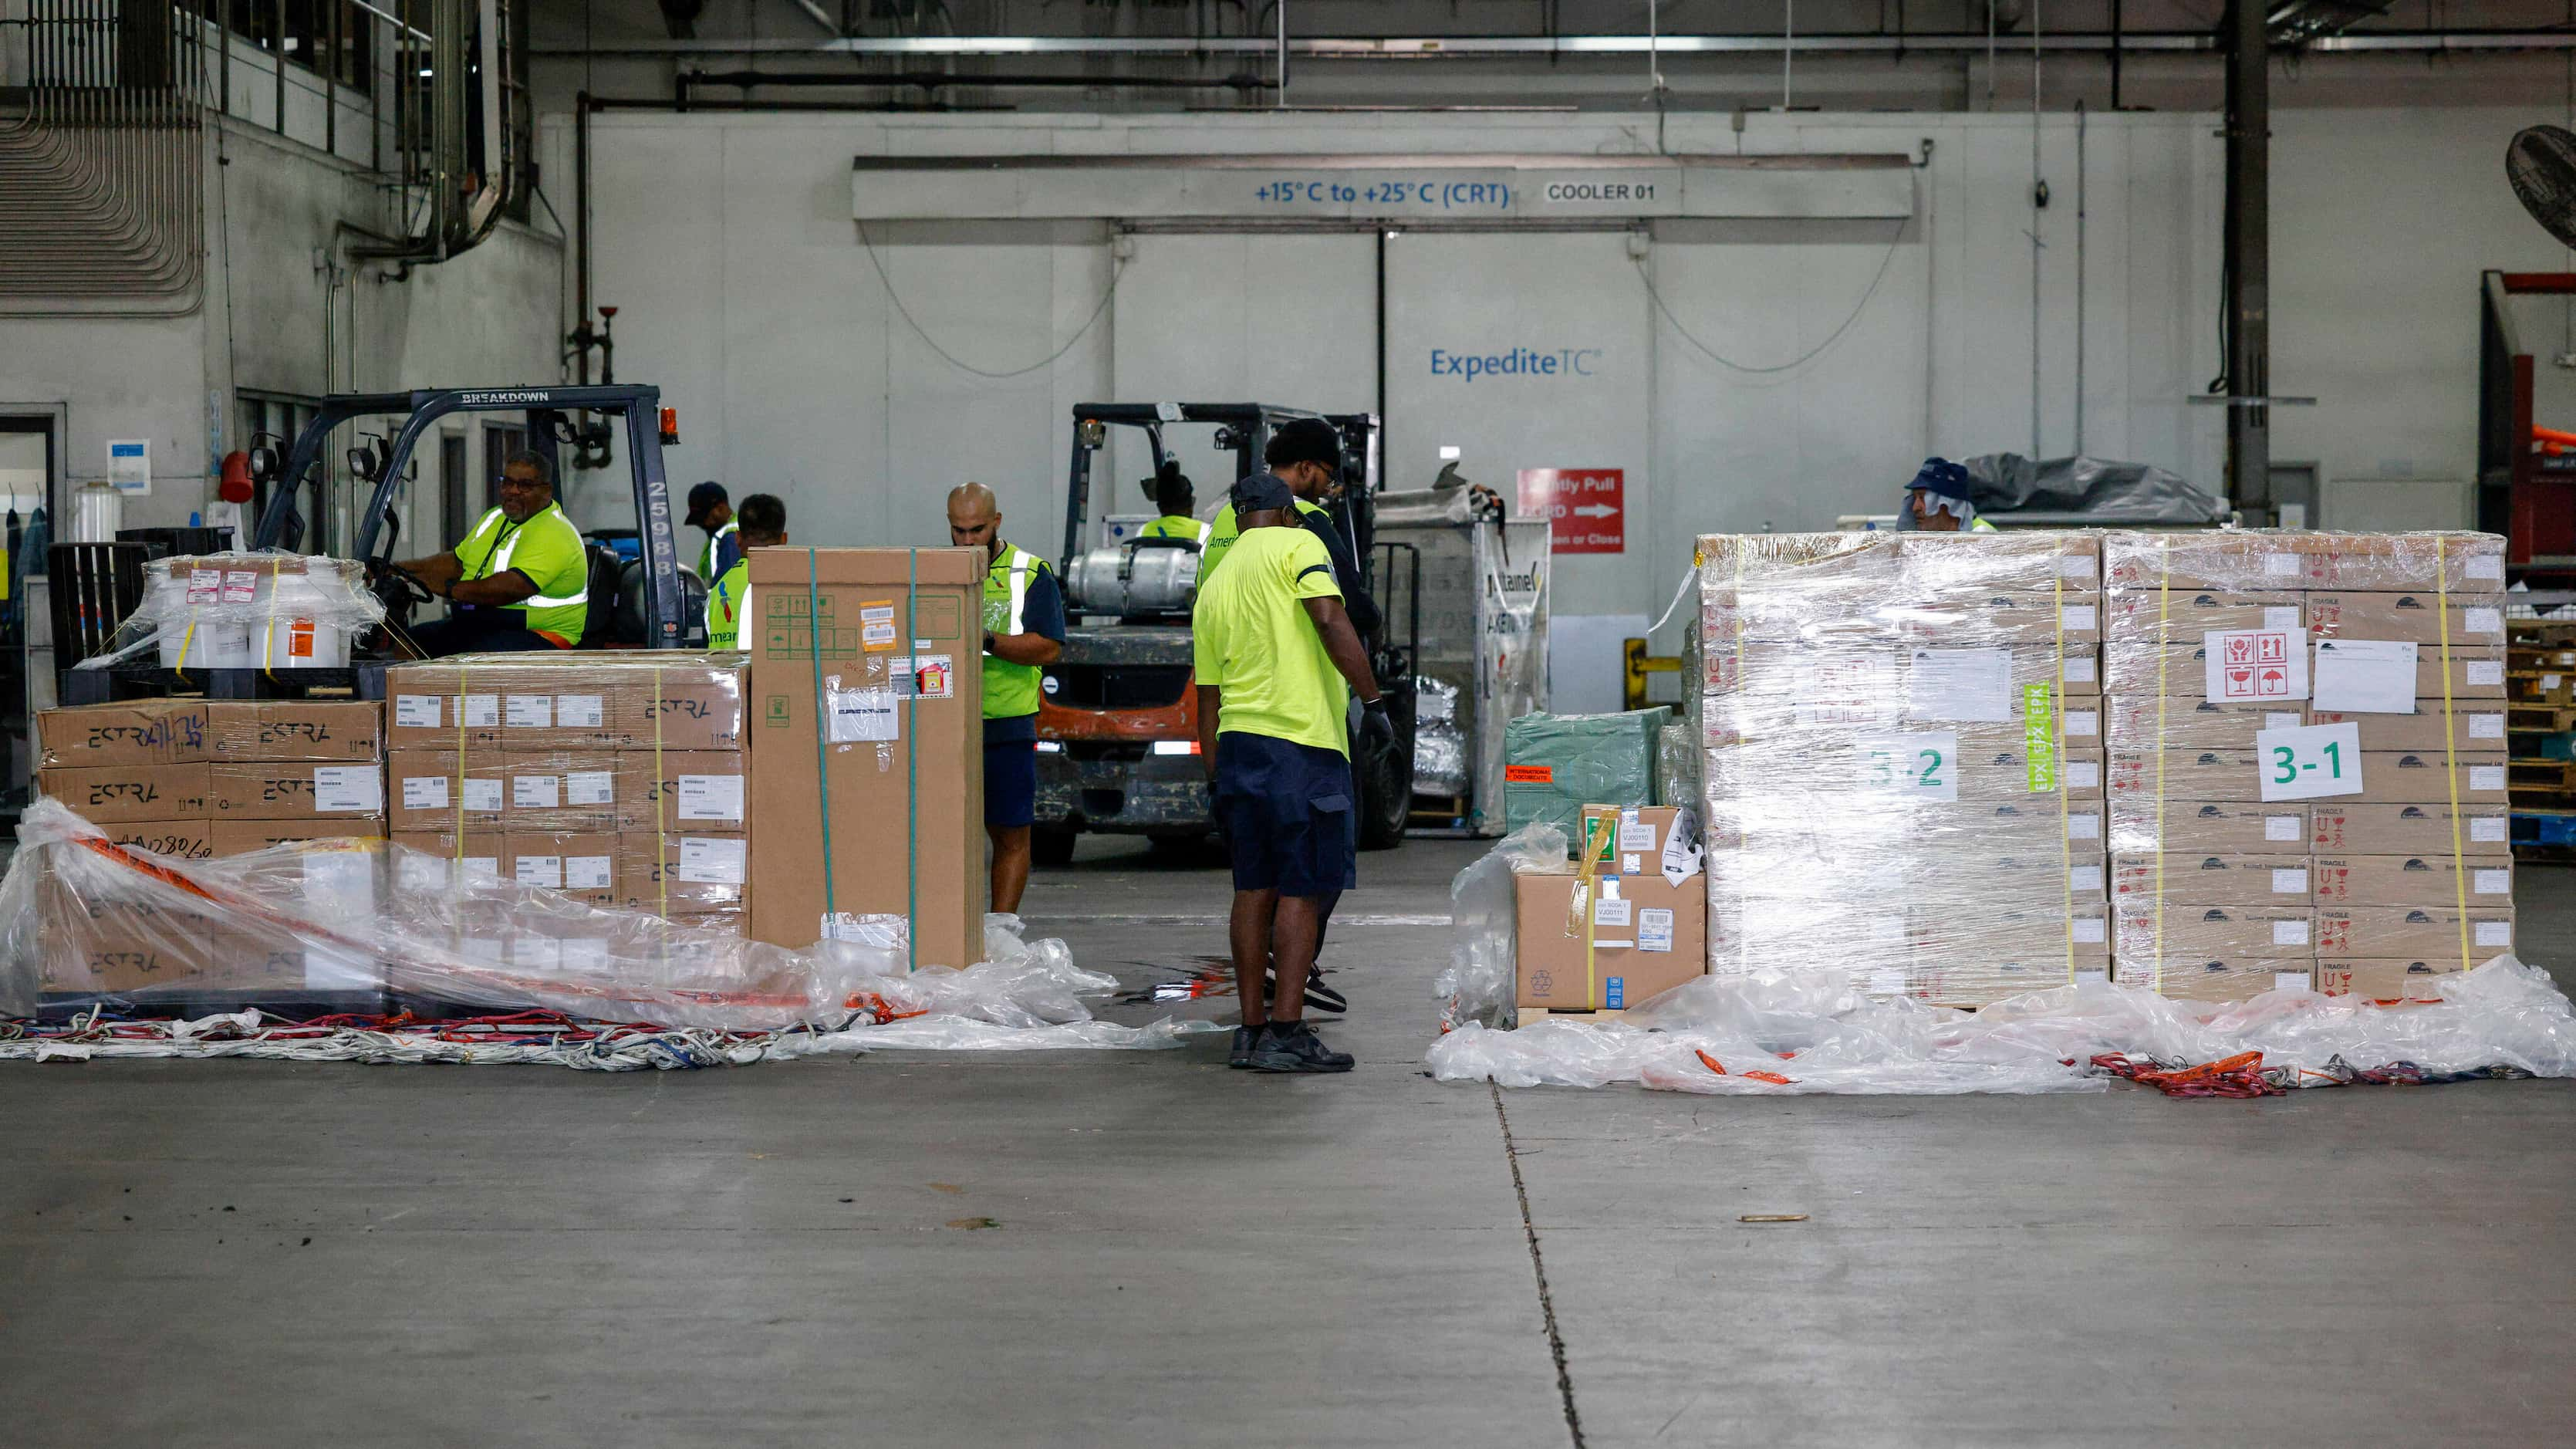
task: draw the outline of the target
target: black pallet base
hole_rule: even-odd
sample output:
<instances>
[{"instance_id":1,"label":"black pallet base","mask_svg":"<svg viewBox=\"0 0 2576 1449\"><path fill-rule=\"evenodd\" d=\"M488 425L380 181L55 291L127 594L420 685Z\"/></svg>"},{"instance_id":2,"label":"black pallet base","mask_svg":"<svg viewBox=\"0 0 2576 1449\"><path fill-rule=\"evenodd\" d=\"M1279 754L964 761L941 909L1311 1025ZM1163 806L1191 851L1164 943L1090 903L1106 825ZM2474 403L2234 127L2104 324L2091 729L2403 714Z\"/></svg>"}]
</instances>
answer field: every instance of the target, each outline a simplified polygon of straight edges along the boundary
<instances>
[{"instance_id":1,"label":"black pallet base","mask_svg":"<svg viewBox=\"0 0 2576 1449\"><path fill-rule=\"evenodd\" d=\"M331 1015L385 1016L396 1010L391 998L379 991L294 991L265 993L253 992L158 993L140 999L116 995L46 993L39 1001L37 1019L45 1024L62 1025L97 1008L108 1016L147 1019L192 1019L256 1009L266 1018L298 1022Z\"/></svg>"},{"instance_id":2,"label":"black pallet base","mask_svg":"<svg viewBox=\"0 0 2576 1449\"><path fill-rule=\"evenodd\" d=\"M218 699L277 700L350 698L381 701L384 697L386 662L364 661L341 668L274 671L251 669L174 670L152 666L118 666L101 670L68 669L61 676L61 699L68 706L179 696Z\"/></svg>"}]
</instances>

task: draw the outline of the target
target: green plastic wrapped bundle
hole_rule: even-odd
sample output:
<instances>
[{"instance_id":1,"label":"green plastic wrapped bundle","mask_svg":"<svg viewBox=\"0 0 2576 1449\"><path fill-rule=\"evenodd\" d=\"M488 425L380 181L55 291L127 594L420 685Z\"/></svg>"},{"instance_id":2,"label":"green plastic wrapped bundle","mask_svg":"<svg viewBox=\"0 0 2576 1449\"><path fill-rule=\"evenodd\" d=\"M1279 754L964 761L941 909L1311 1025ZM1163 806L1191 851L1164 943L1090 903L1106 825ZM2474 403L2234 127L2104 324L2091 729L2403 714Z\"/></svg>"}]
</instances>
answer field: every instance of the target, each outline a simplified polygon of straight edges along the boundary
<instances>
[{"instance_id":1,"label":"green plastic wrapped bundle","mask_svg":"<svg viewBox=\"0 0 2576 1449\"><path fill-rule=\"evenodd\" d=\"M1583 805L1644 806L1654 803L1659 732L1674 716L1668 708L1594 715L1527 714L1510 722L1505 732L1507 829L1514 832L1536 821L1555 825L1573 839Z\"/></svg>"}]
</instances>

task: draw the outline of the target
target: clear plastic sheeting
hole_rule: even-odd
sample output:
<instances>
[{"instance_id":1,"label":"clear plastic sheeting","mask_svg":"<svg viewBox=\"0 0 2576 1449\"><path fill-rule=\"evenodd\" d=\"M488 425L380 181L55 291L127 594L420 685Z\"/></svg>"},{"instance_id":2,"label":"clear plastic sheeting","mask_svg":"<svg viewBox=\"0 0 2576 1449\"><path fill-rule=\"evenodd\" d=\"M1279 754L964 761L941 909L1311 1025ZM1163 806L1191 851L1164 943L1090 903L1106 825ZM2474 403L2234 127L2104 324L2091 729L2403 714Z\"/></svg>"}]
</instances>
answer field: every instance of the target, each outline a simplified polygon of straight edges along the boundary
<instances>
[{"instance_id":1,"label":"clear plastic sheeting","mask_svg":"<svg viewBox=\"0 0 2576 1449\"><path fill-rule=\"evenodd\" d=\"M1446 1033L1474 1024L1507 1029L1516 1019L1516 896L1513 881L1516 874L1561 871L1570 848L1565 830L1543 822L1526 826L1501 840L1452 880L1451 964L1435 977L1434 994L1442 1000L1441 1030Z\"/></svg>"},{"instance_id":2,"label":"clear plastic sheeting","mask_svg":"<svg viewBox=\"0 0 2576 1449\"><path fill-rule=\"evenodd\" d=\"M1467 1024L1434 1043L1425 1060L1437 1080L1590 1087L1632 1082L1654 1089L1713 1094L2018 1094L2107 1090L2114 1072L2094 1059L2115 1054L2179 1070L2258 1054L2246 1070L2269 1091L2379 1081L2435 1081L2477 1076L2576 1077L2576 1009L2545 973L2505 956L2440 980L2438 1000L2392 1007L2300 990L2271 991L2241 1003L2197 1003L2095 981L2031 994L1969 1013L1906 1000L1874 1001L1815 976L1778 970L1692 981L1604 1026L1551 1019L1514 1032Z\"/></svg>"},{"instance_id":3,"label":"clear plastic sheeting","mask_svg":"<svg viewBox=\"0 0 2576 1449\"><path fill-rule=\"evenodd\" d=\"M243 552L158 559L146 562L143 597L121 625L109 648L75 666L87 670L145 661L180 670L236 668L272 670L347 666L352 639L384 618L383 604L365 586L363 568L357 561L279 553Z\"/></svg>"},{"instance_id":4,"label":"clear plastic sheeting","mask_svg":"<svg viewBox=\"0 0 2576 1449\"><path fill-rule=\"evenodd\" d=\"M431 1003L501 1015L540 1012L579 1022L651 1023L654 1030L746 1034L830 1032L841 1049L1168 1046L1197 1026L1116 1027L1093 1021L1083 1001L1115 990L1114 978L1077 968L1061 940L1025 941L1017 917L988 918L984 962L907 971L901 948L835 941L796 951L634 912L583 905L557 892L458 869L452 861L376 840L309 840L216 860L183 861L117 845L57 802L36 801L20 823L20 846L0 887L0 1015L27 1017L89 1004L154 1015L207 1013L209 1003L314 1002L366 1017ZM889 1022L903 1031L866 1036Z\"/></svg>"},{"instance_id":5,"label":"clear plastic sheeting","mask_svg":"<svg viewBox=\"0 0 2576 1449\"><path fill-rule=\"evenodd\" d=\"M2179 476L2151 465L2078 457L2036 460L2014 454L1993 454L1963 460L1972 485L1972 500L1981 514L2063 514L2082 524L2185 525L2217 523L2229 516L2226 503Z\"/></svg>"}]
</instances>

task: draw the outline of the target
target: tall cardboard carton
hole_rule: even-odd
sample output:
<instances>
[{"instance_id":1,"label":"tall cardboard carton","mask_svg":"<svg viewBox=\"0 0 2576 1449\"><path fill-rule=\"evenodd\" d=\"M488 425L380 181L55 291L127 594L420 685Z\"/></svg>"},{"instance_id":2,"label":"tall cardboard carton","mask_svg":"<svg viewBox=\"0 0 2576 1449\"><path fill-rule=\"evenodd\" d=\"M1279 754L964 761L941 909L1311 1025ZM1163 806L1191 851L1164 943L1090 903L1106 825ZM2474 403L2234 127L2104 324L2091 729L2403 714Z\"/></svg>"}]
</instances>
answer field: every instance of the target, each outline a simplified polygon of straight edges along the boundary
<instances>
[{"instance_id":1,"label":"tall cardboard carton","mask_svg":"<svg viewBox=\"0 0 2576 1449\"><path fill-rule=\"evenodd\" d=\"M981 618L986 556L972 549L755 549L747 555L757 614L744 631L751 659L747 729L750 746L750 932L755 938L792 948L811 945L827 931L859 939L902 940L907 909L916 964L970 965L980 958L987 885L982 824Z\"/></svg>"}]
</instances>

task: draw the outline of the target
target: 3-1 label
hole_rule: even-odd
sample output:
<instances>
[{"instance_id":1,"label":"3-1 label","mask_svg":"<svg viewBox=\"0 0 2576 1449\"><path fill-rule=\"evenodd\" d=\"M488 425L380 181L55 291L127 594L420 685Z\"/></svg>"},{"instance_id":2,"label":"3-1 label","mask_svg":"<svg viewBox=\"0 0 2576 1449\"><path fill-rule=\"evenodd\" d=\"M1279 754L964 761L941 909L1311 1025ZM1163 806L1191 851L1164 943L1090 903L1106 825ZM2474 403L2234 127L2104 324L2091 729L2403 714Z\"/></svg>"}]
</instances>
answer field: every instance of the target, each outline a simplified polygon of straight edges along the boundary
<instances>
[{"instance_id":1,"label":"3-1 label","mask_svg":"<svg viewBox=\"0 0 2576 1449\"><path fill-rule=\"evenodd\" d=\"M1920 800L1955 802L1958 798L1958 749L1956 732L1918 732L1862 736L1855 740L1854 749L1858 777L1862 786Z\"/></svg>"},{"instance_id":2,"label":"3-1 label","mask_svg":"<svg viewBox=\"0 0 2576 1449\"><path fill-rule=\"evenodd\" d=\"M2260 780L2260 800L2268 802L2360 794L2364 789L2357 722L2260 730L2256 735Z\"/></svg>"}]
</instances>

